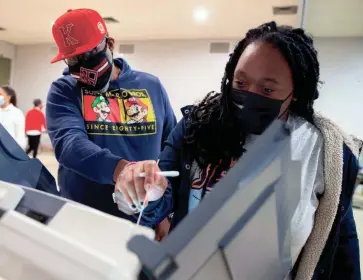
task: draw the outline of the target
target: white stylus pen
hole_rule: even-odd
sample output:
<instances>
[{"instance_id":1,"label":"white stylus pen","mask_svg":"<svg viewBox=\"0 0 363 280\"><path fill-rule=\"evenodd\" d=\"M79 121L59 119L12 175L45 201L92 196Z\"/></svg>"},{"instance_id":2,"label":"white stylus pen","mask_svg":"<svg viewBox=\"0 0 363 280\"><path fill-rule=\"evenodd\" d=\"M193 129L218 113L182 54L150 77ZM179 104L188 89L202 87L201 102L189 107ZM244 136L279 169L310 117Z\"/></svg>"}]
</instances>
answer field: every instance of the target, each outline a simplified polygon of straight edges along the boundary
<instances>
[{"instance_id":1,"label":"white stylus pen","mask_svg":"<svg viewBox=\"0 0 363 280\"><path fill-rule=\"evenodd\" d=\"M158 174L158 175L166 177L177 177L179 176L179 172L177 171L161 171L156 173ZM139 176L140 178L144 178L146 175L146 173L140 173Z\"/></svg>"}]
</instances>

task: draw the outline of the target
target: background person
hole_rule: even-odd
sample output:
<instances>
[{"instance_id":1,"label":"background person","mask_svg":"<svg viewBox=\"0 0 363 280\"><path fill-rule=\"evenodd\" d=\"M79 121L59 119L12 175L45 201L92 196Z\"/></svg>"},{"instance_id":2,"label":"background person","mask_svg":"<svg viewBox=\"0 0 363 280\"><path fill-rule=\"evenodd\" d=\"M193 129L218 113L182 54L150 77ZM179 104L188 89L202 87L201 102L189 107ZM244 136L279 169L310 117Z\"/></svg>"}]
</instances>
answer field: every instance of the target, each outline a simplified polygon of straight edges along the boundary
<instances>
[{"instance_id":1,"label":"background person","mask_svg":"<svg viewBox=\"0 0 363 280\"><path fill-rule=\"evenodd\" d=\"M33 102L34 107L27 112L25 119L25 131L28 138L28 147L26 151L27 155L28 154L33 151L33 158L36 158L40 142L41 134L46 130L46 126L45 117L42 111L43 105L41 99L35 99Z\"/></svg>"},{"instance_id":2,"label":"background person","mask_svg":"<svg viewBox=\"0 0 363 280\"><path fill-rule=\"evenodd\" d=\"M22 111L16 107L17 103L17 98L15 90L8 86L0 86L0 122L9 133L15 140L22 149L25 149L26 144L25 133L25 120L24 115Z\"/></svg>"},{"instance_id":3,"label":"background person","mask_svg":"<svg viewBox=\"0 0 363 280\"><path fill-rule=\"evenodd\" d=\"M160 156L159 168L153 160L126 166L115 188L123 194L117 199L121 209L126 213L133 214L123 201L135 201L144 199L146 190L155 190L167 193L157 200L157 208L152 205L155 225L173 211L172 229L191 211L197 207L201 200L212 191L214 186L234 164L239 159L243 160L243 153L249 149L251 136L258 137L272 121L278 118L286 123L291 129L291 156L302 163L301 190L301 198L291 222L291 255L294 267L289 279L300 280L343 279L360 280L359 246L351 202L358 170L358 156L361 142L346 135L331 121L314 112L313 103L319 97L318 86L320 73L317 52L310 37L300 28L296 29L285 26L277 26L275 22L270 22L248 31L245 37L237 45L226 66L220 94L209 94L198 104L184 111L184 117L169 136L164 149ZM157 175L158 169L164 170L179 170L182 177L168 180ZM145 171L147 175L144 180L131 176ZM173 209L171 206L169 192L173 193Z\"/></svg>"},{"instance_id":4,"label":"background person","mask_svg":"<svg viewBox=\"0 0 363 280\"><path fill-rule=\"evenodd\" d=\"M124 166L130 161L152 159L156 160L161 150L164 141L177 123L165 89L158 78L150 74L133 70L124 59L113 59L114 39L108 36L107 28L102 18L96 11L88 9L68 10L56 20L53 26L53 37L60 51L51 63L63 60L68 66L61 78L52 83L47 97L46 116L48 131L59 165L58 182L63 196L105 212L135 221L135 217L130 217L119 211L112 198L115 182ZM127 124L129 119L125 104L128 99L134 97L149 105L148 114L145 118L146 122L138 124Z\"/></svg>"}]
</instances>

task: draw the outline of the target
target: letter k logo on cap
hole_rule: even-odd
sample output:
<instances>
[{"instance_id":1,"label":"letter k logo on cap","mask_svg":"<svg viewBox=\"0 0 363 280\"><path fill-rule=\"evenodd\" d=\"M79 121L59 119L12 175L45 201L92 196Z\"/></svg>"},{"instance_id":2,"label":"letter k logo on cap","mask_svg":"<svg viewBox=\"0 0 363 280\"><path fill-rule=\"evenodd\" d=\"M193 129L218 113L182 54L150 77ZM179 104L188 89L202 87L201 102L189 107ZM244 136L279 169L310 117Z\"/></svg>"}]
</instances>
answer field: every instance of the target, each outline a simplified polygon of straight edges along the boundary
<instances>
[{"instance_id":1,"label":"letter k logo on cap","mask_svg":"<svg viewBox=\"0 0 363 280\"><path fill-rule=\"evenodd\" d=\"M74 24L70 23L64 26L59 28L59 30L63 39L64 43L64 46L67 47L73 46L78 44L79 42L78 40L71 36L71 33L73 25Z\"/></svg>"}]
</instances>

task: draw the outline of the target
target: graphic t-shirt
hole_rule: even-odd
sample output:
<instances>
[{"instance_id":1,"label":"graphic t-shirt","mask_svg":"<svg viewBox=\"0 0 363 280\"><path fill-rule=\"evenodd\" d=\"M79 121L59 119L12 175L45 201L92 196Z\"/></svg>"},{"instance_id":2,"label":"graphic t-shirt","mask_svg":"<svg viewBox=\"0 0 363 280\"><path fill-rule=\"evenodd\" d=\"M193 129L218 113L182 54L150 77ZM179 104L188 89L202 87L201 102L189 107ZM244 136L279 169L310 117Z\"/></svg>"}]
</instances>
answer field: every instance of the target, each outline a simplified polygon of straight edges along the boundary
<instances>
[{"instance_id":1,"label":"graphic t-shirt","mask_svg":"<svg viewBox=\"0 0 363 280\"><path fill-rule=\"evenodd\" d=\"M220 165L213 165L209 164L206 169L201 169L198 165L194 160L191 168L192 180L191 179L192 184L189 197L189 212L198 206L201 200L212 191L214 185L220 181L227 173L228 170L224 168ZM236 161L231 161L230 167L229 169L235 165Z\"/></svg>"},{"instance_id":2,"label":"graphic t-shirt","mask_svg":"<svg viewBox=\"0 0 363 280\"><path fill-rule=\"evenodd\" d=\"M122 88L109 91L101 95L87 90L83 90L83 98L82 103L87 133L90 135L98 135L100 134L114 136L133 136L152 135L157 133L156 118L154 108L147 89L125 89Z\"/></svg>"}]
</instances>

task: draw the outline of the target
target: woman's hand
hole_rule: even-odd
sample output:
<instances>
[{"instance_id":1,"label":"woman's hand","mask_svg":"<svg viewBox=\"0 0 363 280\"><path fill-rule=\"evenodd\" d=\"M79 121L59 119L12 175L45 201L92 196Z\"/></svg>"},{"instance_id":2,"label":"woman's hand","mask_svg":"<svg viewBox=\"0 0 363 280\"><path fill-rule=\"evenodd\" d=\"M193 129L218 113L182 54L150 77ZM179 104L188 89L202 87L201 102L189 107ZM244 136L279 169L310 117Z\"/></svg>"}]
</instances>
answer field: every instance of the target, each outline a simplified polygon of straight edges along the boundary
<instances>
[{"instance_id":1,"label":"woman's hand","mask_svg":"<svg viewBox=\"0 0 363 280\"><path fill-rule=\"evenodd\" d=\"M158 173L160 169L155 161L142 161L140 162L130 163L125 166L116 181L115 188L115 193L119 192L122 195L123 201L121 201L120 195L116 196L116 201L120 210L129 215L131 209L131 214L138 213L137 209L147 206L148 201L153 201L162 197L168 185L168 182L165 177L159 175ZM145 177L141 178L139 173L145 173ZM145 201L146 205L143 205ZM147 194L147 198L145 198Z\"/></svg>"}]
</instances>

